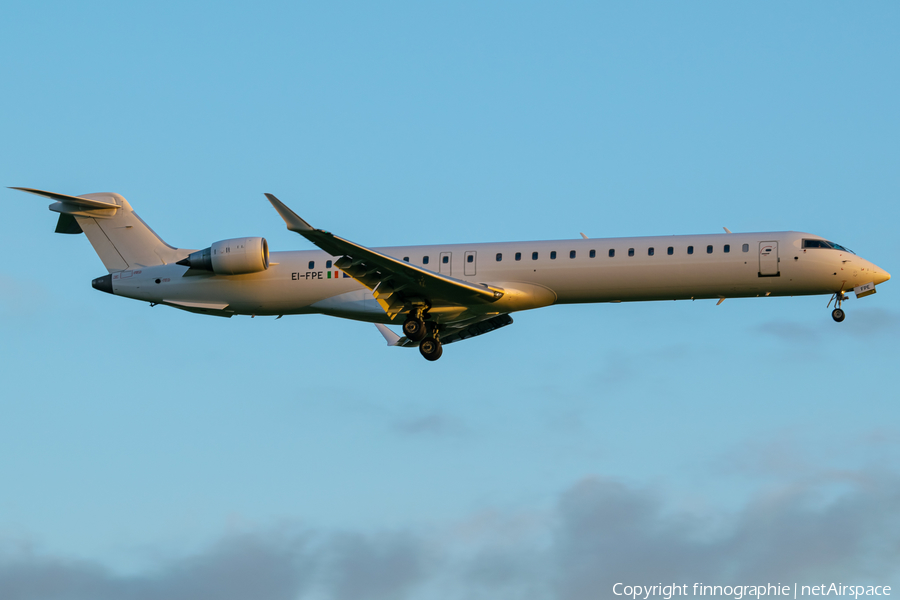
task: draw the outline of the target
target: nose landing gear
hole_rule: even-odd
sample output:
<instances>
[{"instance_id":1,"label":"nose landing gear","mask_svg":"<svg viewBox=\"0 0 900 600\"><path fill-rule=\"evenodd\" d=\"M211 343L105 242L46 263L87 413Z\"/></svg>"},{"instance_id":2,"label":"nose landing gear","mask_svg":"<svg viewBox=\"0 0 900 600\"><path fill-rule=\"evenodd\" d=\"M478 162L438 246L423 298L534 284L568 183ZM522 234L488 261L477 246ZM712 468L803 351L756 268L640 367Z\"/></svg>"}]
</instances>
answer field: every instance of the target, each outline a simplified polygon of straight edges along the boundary
<instances>
[{"instance_id":1,"label":"nose landing gear","mask_svg":"<svg viewBox=\"0 0 900 600\"><path fill-rule=\"evenodd\" d=\"M849 297L844 295L843 291L840 291L832 297L833 301L836 297L835 308L832 312L832 317L835 322L842 322L845 318L845 313L841 307L842 301ZM831 304L831 300L829 300L829 305Z\"/></svg>"}]
</instances>

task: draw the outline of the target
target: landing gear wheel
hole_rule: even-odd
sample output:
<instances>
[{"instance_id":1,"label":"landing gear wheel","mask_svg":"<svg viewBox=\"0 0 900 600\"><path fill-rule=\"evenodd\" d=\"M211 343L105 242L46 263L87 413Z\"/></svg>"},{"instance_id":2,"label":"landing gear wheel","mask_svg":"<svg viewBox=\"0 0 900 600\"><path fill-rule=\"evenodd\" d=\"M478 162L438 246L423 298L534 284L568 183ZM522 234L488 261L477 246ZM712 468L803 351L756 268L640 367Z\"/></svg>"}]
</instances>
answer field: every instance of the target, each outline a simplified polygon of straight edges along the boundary
<instances>
[{"instance_id":1,"label":"landing gear wheel","mask_svg":"<svg viewBox=\"0 0 900 600\"><path fill-rule=\"evenodd\" d=\"M442 346L439 341L432 337L426 337L419 343L419 350L424 358L430 361L436 361L442 356Z\"/></svg>"},{"instance_id":2,"label":"landing gear wheel","mask_svg":"<svg viewBox=\"0 0 900 600\"><path fill-rule=\"evenodd\" d=\"M410 340L414 342L420 341L427 336L427 331L424 323L421 319L414 318L408 318L404 323L402 328L405 336Z\"/></svg>"},{"instance_id":3,"label":"landing gear wheel","mask_svg":"<svg viewBox=\"0 0 900 600\"><path fill-rule=\"evenodd\" d=\"M845 312L840 308L835 308L832 313L832 316L835 322L842 322L845 318Z\"/></svg>"}]
</instances>

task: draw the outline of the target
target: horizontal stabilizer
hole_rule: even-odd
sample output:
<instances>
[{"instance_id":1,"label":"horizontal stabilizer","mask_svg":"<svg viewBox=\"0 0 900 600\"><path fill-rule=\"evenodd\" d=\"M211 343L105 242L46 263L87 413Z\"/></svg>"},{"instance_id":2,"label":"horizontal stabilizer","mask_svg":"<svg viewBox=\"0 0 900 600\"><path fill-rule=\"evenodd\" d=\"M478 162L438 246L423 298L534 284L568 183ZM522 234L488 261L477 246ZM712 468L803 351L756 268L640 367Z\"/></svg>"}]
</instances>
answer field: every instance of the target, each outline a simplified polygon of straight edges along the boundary
<instances>
[{"instance_id":1,"label":"horizontal stabilizer","mask_svg":"<svg viewBox=\"0 0 900 600\"><path fill-rule=\"evenodd\" d=\"M72 196L36 189L20 187L12 187L8 189L13 189L22 191L46 197L57 201L92 209L119 209L118 205L114 203L105 202L97 200Z\"/></svg>"}]
</instances>

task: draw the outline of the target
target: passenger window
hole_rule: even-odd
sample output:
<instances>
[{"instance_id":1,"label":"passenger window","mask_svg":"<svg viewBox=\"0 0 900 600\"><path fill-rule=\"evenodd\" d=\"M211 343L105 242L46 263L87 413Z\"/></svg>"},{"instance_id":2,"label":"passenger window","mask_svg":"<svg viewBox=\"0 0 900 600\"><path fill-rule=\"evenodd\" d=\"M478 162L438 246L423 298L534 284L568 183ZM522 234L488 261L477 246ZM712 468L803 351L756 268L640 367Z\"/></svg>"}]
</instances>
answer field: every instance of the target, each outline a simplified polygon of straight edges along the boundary
<instances>
[{"instance_id":1,"label":"passenger window","mask_svg":"<svg viewBox=\"0 0 900 600\"><path fill-rule=\"evenodd\" d=\"M327 261L326 262L326 269L331 269L332 267L332 262L333 261L329 260Z\"/></svg>"},{"instance_id":2,"label":"passenger window","mask_svg":"<svg viewBox=\"0 0 900 600\"><path fill-rule=\"evenodd\" d=\"M576 257L576 252L575 250L571 250L569 254L570 258L571 259L577 258Z\"/></svg>"},{"instance_id":3,"label":"passenger window","mask_svg":"<svg viewBox=\"0 0 900 600\"><path fill-rule=\"evenodd\" d=\"M608 254L610 258L615 256L615 249L610 249Z\"/></svg>"},{"instance_id":4,"label":"passenger window","mask_svg":"<svg viewBox=\"0 0 900 600\"><path fill-rule=\"evenodd\" d=\"M629 258L634 256L634 248L629 248L628 253Z\"/></svg>"},{"instance_id":5,"label":"passenger window","mask_svg":"<svg viewBox=\"0 0 900 600\"><path fill-rule=\"evenodd\" d=\"M496 256L496 261L498 262L502 261L502 253L497 253Z\"/></svg>"},{"instance_id":6,"label":"passenger window","mask_svg":"<svg viewBox=\"0 0 900 600\"><path fill-rule=\"evenodd\" d=\"M429 258L428 256L424 256L422 262L424 264L428 264L429 262Z\"/></svg>"},{"instance_id":7,"label":"passenger window","mask_svg":"<svg viewBox=\"0 0 900 600\"><path fill-rule=\"evenodd\" d=\"M730 245L726 244L725 246L724 244L724 251L725 253L729 253L730 251Z\"/></svg>"},{"instance_id":8,"label":"passenger window","mask_svg":"<svg viewBox=\"0 0 900 600\"><path fill-rule=\"evenodd\" d=\"M749 244L743 244L742 248L742 252L749 252Z\"/></svg>"},{"instance_id":9,"label":"passenger window","mask_svg":"<svg viewBox=\"0 0 900 600\"><path fill-rule=\"evenodd\" d=\"M687 254L691 255L694 251L694 247L692 246L688 246L687 250Z\"/></svg>"},{"instance_id":10,"label":"passenger window","mask_svg":"<svg viewBox=\"0 0 900 600\"><path fill-rule=\"evenodd\" d=\"M308 269L312 270L313 269L315 268L315 262L313 261L309 261L308 265Z\"/></svg>"},{"instance_id":11,"label":"passenger window","mask_svg":"<svg viewBox=\"0 0 900 600\"><path fill-rule=\"evenodd\" d=\"M448 264L449 262L449 256L443 256L442 259L443 264Z\"/></svg>"},{"instance_id":12,"label":"passenger window","mask_svg":"<svg viewBox=\"0 0 900 600\"><path fill-rule=\"evenodd\" d=\"M403 261L407 262L411 262L409 260L409 257L408 256L403 258Z\"/></svg>"},{"instance_id":13,"label":"passenger window","mask_svg":"<svg viewBox=\"0 0 900 600\"><path fill-rule=\"evenodd\" d=\"M522 256L521 252L517 252L516 254L515 252L515 259L516 261L520 261Z\"/></svg>"},{"instance_id":14,"label":"passenger window","mask_svg":"<svg viewBox=\"0 0 900 600\"><path fill-rule=\"evenodd\" d=\"M708 245L707 248L707 254L712 254L713 250L713 246L712 245Z\"/></svg>"},{"instance_id":15,"label":"passenger window","mask_svg":"<svg viewBox=\"0 0 900 600\"><path fill-rule=\"evenodd\" d=\"M555 260L557 256L557 255L556 251L551 251L550 256L551 260Z\"/></svg>"},{"instance_id":16,"label":"passenger window","mask_svg":"<svg viewBox=\"0 0 900 600\"><path fill-rule=\"evenodd\" d=\"M596 256L596 251L595 249L591 249L589 253L590 258L595 258Z\"/></svg>"},{"instance_id":17,"label":"passenger window","mask_svg":"<svg viewBox=\"0 0 900 600\"><path fill-rule=\"evenodd\" d=\"M532 260L537 260L538 258L538 252L533 252L532 255Z\"/></svg>"},{"instance_id":18,"label":"passenger window","mask_svg":"<svg viewBox=\"0 0 900 600\"><path fill-rule=\"evenodd\" d=\"M673 255L674 253L674 248L672 247L668 247L667 252L668 255Z\"/></svg>"},{"instance_id":19,"label":"passenger window","mask_svg":"<svg viewBox=\"0 0 900 600\"><path fill-rule=\"evenodd\" d=\"M649 256L653 256L655 251L653 247L649 247L651 248L648 248L648 254Z\"/></svg>"}]
</instances>

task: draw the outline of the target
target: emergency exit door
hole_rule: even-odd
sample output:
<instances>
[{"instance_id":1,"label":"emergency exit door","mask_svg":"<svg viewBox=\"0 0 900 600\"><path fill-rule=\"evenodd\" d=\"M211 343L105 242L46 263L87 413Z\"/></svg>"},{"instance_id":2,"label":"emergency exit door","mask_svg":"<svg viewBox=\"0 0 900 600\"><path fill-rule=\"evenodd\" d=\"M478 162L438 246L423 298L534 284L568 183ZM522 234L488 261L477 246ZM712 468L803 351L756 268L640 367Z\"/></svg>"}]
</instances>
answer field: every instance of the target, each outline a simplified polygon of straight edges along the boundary
<instances>
[{"instance_id":1,"label":"emergency exit door","mask_svg":"<svg viewBox=\"0 0 900 600\"><path fill-rule=\"evenodd\" d=\"M468 276L472 276L476 275L476 261L477 253L474 251L466 251L465 254L464 274Z\"/></svg>"},{"instance_id":2,"label":"emergency exit door","mask_svg":"<svg viewBox=\"0 0 900 600\"><path fill-rule=\"evenodd\" d=\"M759 247L759 276L779 276L779 268L778 245L777 241L770 241L768 242L760 242Z\"/></svg>"},{"instance_id":3,"label":"emergency exit door","mask_svg":"<svg viewBox=\"0 0 900 600\"><path fill-rule=\"evenodd\" d=\"M449 276L452 276L452 252L441 252L440 255L439 273Z\"/></svg>"}]
</instances>

